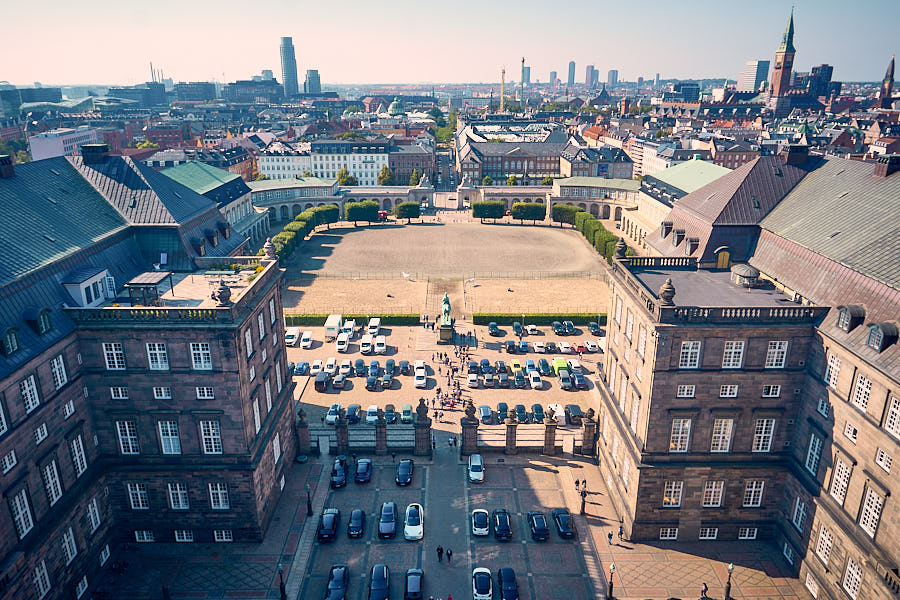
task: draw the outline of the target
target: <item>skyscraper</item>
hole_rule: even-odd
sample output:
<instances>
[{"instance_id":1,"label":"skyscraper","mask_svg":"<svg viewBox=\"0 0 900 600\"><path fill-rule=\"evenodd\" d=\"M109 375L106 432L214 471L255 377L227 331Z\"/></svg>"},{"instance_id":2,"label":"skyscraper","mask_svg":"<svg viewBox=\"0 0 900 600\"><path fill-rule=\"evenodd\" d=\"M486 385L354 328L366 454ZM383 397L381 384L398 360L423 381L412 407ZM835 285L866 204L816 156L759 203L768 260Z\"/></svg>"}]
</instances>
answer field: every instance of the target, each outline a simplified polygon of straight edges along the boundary
<instances>
[{"instance_id":1,"label":"skyscraper","mask_svg":"<svg viewBox=\"0 0 900 600\"><path fill-rule=\"evenodd\" d=\"M570 61L568 65L568 71L567 86L573 86L575 82L575 71L576 65L575 61Z\"/></svg>"},{"instance_id":2,"label":"skyscraper","mask_svg":"<svg viewBox=\"0 0 900 600\"><path fill-rule=\"evenodd\" d=\"M767 80L770 61L766 60L753 60L746 63L744 71L739 75L736 88L738 92L754 92L758 91L762 83Z\"/></svg>"},{"instance_id":3,"label":"skyscraper","mask_svg":"<svg viewBox=\"0 0 900 600\"><path fill-rule=\"evenodd\" d=\"M550 74L549 83L550 87L554 86L557 79L557 72L555 71L551 71Z\"/></svg>"},{"instance_id":4,"label":"skyscraper","mask_svg":"<svg viewBox=\"0 0 900 600\"><path fill-rule=\"evenodd\" d=\"M594 69L594 66L590 64L586 66L585 85L589 86L592 85Z\"/></svg>"},{"instance_id":5,"label":"skyscraper","mask_svg":"<svg viewBox=\"0 0 900 600\"><path fill-rule=\"evenodd\" d=\"M321 94L321 87L320 78L318 70L311 69L306 71L306 76L304 84L304 92L308 94Z\"/></svg>"},{"instance_id":6,"label":"skyscraper","mask_svg":"<svg viewBox=\"0 0 900 600\"><path fill-rule=\"evenodd\" d=\"M608 71L607 84L610 87L615 86L618 81L618 71L614 69Z\"/></svg>"},{"instance_id":7,"label":"skyscraper","mask_svg":"<svg viewBox=\"0 0 900 600\"><path fill-rule=\"evenodd\" d=\"M654 86L655 88L659 88L660 84L660 74L658 73L656 73L655 77Z\"/></svg>"},{"instance_id":8,"label":"skyscraper","mask_svg":"<svg viewBox=\"0 0 900 600\"><path fill-rule=\"evenodd\" d=\"M298 84L297 67L294 48L292 42L292 37L282 37L281 42L280 51L284 92L286 97L295 96L298 92Z\"/></svg>"}]
</instances>

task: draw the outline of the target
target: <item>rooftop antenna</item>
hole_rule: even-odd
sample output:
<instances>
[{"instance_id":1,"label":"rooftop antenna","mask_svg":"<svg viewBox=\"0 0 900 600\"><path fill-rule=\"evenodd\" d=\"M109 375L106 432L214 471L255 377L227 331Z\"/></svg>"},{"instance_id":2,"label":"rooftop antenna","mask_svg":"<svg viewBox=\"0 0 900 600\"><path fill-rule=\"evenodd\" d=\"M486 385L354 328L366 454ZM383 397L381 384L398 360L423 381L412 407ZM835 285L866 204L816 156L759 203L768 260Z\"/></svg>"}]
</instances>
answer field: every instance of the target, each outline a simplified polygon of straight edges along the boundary
<instances>
[{"instance_id":1,"label":"rooftop antenna","mask_svg":"<svg viewBox=\"0 0 900 600\"><path fill-rule=\"evenodd\" d=\"M501 78L500 101L500 106L499 110L501 113L505 111L505 67L501 67Z\"/></svg>"}]
</instances>

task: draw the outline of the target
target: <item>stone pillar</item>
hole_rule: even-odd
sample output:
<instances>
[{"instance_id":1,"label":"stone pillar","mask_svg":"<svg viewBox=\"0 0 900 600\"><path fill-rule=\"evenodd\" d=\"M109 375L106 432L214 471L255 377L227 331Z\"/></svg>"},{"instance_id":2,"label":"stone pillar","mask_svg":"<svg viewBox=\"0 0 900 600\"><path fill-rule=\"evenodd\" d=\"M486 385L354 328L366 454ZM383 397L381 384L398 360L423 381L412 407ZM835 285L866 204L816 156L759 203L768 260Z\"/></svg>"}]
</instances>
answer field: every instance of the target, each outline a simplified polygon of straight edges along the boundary
<instances>
[{"instance_id":1,"label":"stone pillar","mask_svg":"<svg viewBox=\"0 0 900 600\"><path fill-rule=\"evenodd\" d=\"M511 455L512 454L517 454L517 441L516 436L518 422L514 419L508 419L506 423L506 437L505 454Z\"/></svg>"},{"instance_id":2,"label":"stone pillar","mask_svg":"<svg viewBox=\"0 0 900 600\"><path fill-rule=\"evenodd\" d=\"M542 453L546 455L556 455L556 430L558 425L555 419L548 417L544 422L545 426L544 443Z\"/></svg>"},{"instance_id":3,"label":"stone pillar","mask_svg":"<svg viewBox=\"0 0 900 600\"><path fill-rule=\"evenodd\" d=\"M417 416L414 426L415 436L415 442L414 455L419 456L430 456L432 451L431 444L431 426L432 420L428 416L428 408L426 404L424 398L419 398L419 404L416 408Z\"/></svg>"},{"instance_id":4,"label":"stone pillar","mask_svg":"<svg viewBox=\"0 0 900 600\"><path fill-rule=\"evenodd\" d=\"M337 450L338 454L347 454L349 450L348 422L345 415L345 409L342 408L336 423Z\"/></svg>"},{"instance_id":5,"label":"stone pillar","mask_svg":"<svg viewBox=\"0 0 900 600\"><path fill-rule=\"evenodd\" d=\"M386 423L382 417L375 425L375 455L384 455L388 453L386 430Z\"/></svg>"},{"instance_id":6,"label":"stone pillar","mask_svg":"<svg viewBox=\"0 0 900 600\"><path fill-rule=\"evenodd\" d=\"M582 454L593 458L596 453L596 436L597 424L596 420L588 418L583 418L582 423L583 430L582 447Z\"/></svg>"},{"instance_id":7,"label":"stone pillar","mask_svg":"<svg viewBox=\"0 0 900 600\"><path fill-rule=\"evenodd\" d=\"M309 455L311 448L311 443L309 429L306 419L306 413L301 407L297 413L297 419L295 422L295 430L297 438L297 455Z\"/></svg>"}]
</instances>

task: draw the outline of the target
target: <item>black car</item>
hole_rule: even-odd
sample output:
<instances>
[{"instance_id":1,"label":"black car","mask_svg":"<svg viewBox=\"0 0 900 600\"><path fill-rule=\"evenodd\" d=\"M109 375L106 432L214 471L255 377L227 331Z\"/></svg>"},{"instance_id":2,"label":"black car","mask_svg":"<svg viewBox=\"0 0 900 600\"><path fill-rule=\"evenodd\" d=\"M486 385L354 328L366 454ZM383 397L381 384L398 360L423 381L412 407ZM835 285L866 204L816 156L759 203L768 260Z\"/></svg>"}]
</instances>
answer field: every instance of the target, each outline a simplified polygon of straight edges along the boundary
<instances>
[{"instance_id":1,"label":"black car","mask_svg":"<svg viewBox=\"0 0 900 600\"><path fill-rule=\"evenodd\" d=\"M354 538L359 538L363 536L365 531L366 515L362 509L354 509L350 515L347 532L349 537Z\"/></svg>"},{"instance_id":2,"label":"black car","mask_svg":"<svg viewBox=\"0 0 900 600\"><path fill-rule=\"evenodd\" d=\"M573 322L568 320L563 322L563 326L565 330L565 335L575 335L576 331Z\"/></svg>"},{"instance_id":3,"label":"black car","mask_svg":"<svg viewBox=\"0 0 900 600\"><path fill-rule=\"evenodd\" d=\"M497 376L497 383L498 387L504 388L508 388L510 386L510 382L508 374L504 371L505 372L500 372Z\"/></svg>"},{"instance_id":4,"label":"black car","mask_svg":"<svg viewBox=\"0 0 900 600\"><path fill-rule=\"evenodd\" d=\"M471 360L473 361L468 361L467 368L467 374L479 374L479 367L477 361Z\"/></svg>"},{"instance_id":5,"label":"black car","mask_svg":"<svg viewBox=\"0 0 900 600\"><path fill-rule=\"evenodd\" d=\"M488 326L489 335L496 337L502 335L502 331L498 327L496 322L491 322Z\"/></svg>"},{"instance_id":6,"label":"black car","mask_svg":"<svg viewBox=\"0 0 900 600\"><path fill-rule=\"evenodd\" d=\"M494 364L496 374L507 373L507 367L504 361L498 359Z\"/></svg>"},{"instance_id":7,"label":"black car","mask_svg":"<svg viewBox=\"0 0 900 600\"><path fill-rule=\"evenodd\" d=\"M574 523L567 509L554 509L552 512L552 516L556 526L559 536L566 539L571 539L575 537Z\"/></svg>"},{"instance_id":8,"label":"black car","mask_svg":"<svg viewBox=\"0 0 900 600\"><path fill-rule=\"evenodd\" d=\"M319 542L333 541L336 539L338 530L340 525L340 513L339 509L333 508L328 508L323 511L317 531L317 538Z\"/></svg>"},{"instance_id":9,"label":"black car","mask_svg":"<svg viewBox=\"0 0 900 600\"><path fill-rule=\"evenodd\" d=\"M345 455L340 455L334 460L330 483L330 487L334 489L343 487L347 484L347 480L349 468Z\"/></svg>"},{"instance_id":10,"label":"black car","mask_svg":"<svg viewBox=\"0 0 900 600\"><path fill-rule=\"evenodd\" d=\"M554 334L559 335L565 335L566 333L565 328L561 322L557 321L553 321L551 325Z\"/></svg>"},{"instance_id":11,"label":"black car","mask_svg":"<svg viewBox=\"0 0 900 600\"><path fill-rule=\"evenodd\" d=\"M573 383L575 388L581 390L585 390L589 389L588 381L586 377L580 373L573 373L572 375Z\"/></svg>"},{"instance_id":12,"label":"black car","mask_svg":"<svg viewBox=\"0 0 900 600\"><path fill-rule=\"evenodd\" d=\"M509 415L508 410L508 405L504 402L500 402L497 406L497 414L499 423L503 424Z\"/></svg>"},{"instance_id":13,"label":"black car","mask_svg":"<svg viewBox=\"0 0 900 600\"><path fill-rule=\"evenodd\" d=\"M514 334L517 336L521 336L523 333L523 329L522 324L518 322L514 322L512 326Z\"/></svg>"},{"instance_id":14,"label":"black car","mask_svg":"<svg viewBox=\"0 0 900 600\"><path fill-rule=\"evenodd\" d=\"M541 511L530 511L527 515L531 536L534 541L548 541L550 533L547 523L546 517Z\"/></svg>"},{"instance_id":15,"label":"black car","mask_svg":"<svg viewBox=\"0 0 900 600\"><path fill-rule=\"evenodd\" d=\"M537 403L532 405L532 418L535 423L542 423L545 417L543 406Z\"/></svg>"},{"instance_id":16,"label":"black car","mask_svg":"<svg viewBox=\"0 0 900 600\"><path fill-rule=\"evenodd\" d=\"M558 348L556 343L553 341L549 341L545 344L547 352L552 354L558 352Z\"/></svg>"},{"instance_id":17,"label":"black car","mask_svg":"<svg viewBox=\"0 0 900 600\"><path fill-rule=\"evenodd\" d=\"M384 415L386 423L395 423L398 417L394 404L387 404L385 408Z\"/></svg>"},{"instance_id":18,"label":"black car","mask_svg":"<svg viewBox=\"0 0 900 600\"><path fill-rule=\"evenodd\" d=\"M597 322L592 321L588 323L588 327L590 332L593 336L601 336L602 330Z\"/></svg>"},{"instance_id":19,"label":"black car","mask_svg":"<svg viewBox=\"0 0 900 600\"><path fill-rule=\"evenodd\" d=\"M515 354L517 351L517 346L515 341L513 340L507 340L505 343L505 349L507 353L511 354Z\"/></svg>"},{"instance_id":20,"label":"black car","mask_svg":"<svg viewBox=\"0 0 900 600\"><path fill-rule=\"evenodd\" d=\"M397 510L395 502L386 502L382 504L378 526L378 538L394 538L396 534L397 518Z\"/></svg>"},{"instance_id":21,"label":"black car","mask_svg":"<svg viewBox=\"0 0 900 600\"><path fill-rule=\"evenodd\" d=\"M421 569L409 569L406 573L404 591L404 600L420 600L424 598L424 571Z\"/></svg>"},{"instance_id":22,"label":"black car","mask_svg":"<svg viewBox=\"0 0 900 600\"><path fill-rule=\"evenodd\" d=\"M410 366L408 361L406 360L401 360L399 363L400 374L403 375L407 375L409 374Z\"/></svg>"},{"instance_id":23,"label":"black car","mask_svg":"<svg viewBox=\"0 0 900 600\"><path fill-rule=\"evenodd\" d=\"M348 421L348 424L358 424L360 421L360 416L361 406L358 404L352 404L348 406L346 413L346 417Z\"/></svg>"},{"instance_id":24,"label":"black car","mask_svg":"<svg viewBox=\"0 0 900 600\"><path fill-rule=\"evenodd\" d=\"M395 483L401 486L405 486L410 484L412 480L414 469L414 463L412 459L402 459L398 465L397 472L395 479Z\"/></svg>"},{"instance_id":25,"label":"black car","mask_svg":"<svg viewBox=\"0 0 900 600\"><path fill-rule=\"evenodd\" d=\"M362 359L356 359L354 366L354 372L355 376L360 377L366 375L367 371L364 360Z\"/></svg>"},{"instance_id":26,"label":"black car","mask_svg":"<svg viewBox=\"0 0 900 600\"><path fill-rule=\"evenodd\" d=\"M343 600L346 596L349 579L349 567L345 564L335 564L331 566L329 574L328 582L326 590L325 600Z\"/></svg>"},{"instance_id":27,"label":"black car","mask_svg":"<svg viewBox=\"0 0 900 600\"><path fill-rule=\"evenodd\" d=\"M501 600L518 600L519 596L515 572L512 568L505 567L498 570L498 586L500 589L500 594Z\"/></svg>"},{"instance_id":28,"label":"black car","mask_svg":"<svg viewBox=\"0 0 900 600\"><path fill-rule=\"evenodd\" d=\"M486 357L480 361L480 369L482 374L493 373L493 367L488 359Z\"/></svg>"},{"instance_id":29,"label":"black car","mask_svg":"<svg viewBox=\"0 0 900 600\"><path fill-rule=\"evenodd\" d=\"M522 371L520 370L515 372L514 379L514 384L516 388L522 389L526 387L527 381Z\"/></svg>"},{"instance_id":30,"label":"black car","mask_svg":"<svg viewBox=\"0 0 900 600\"><path fill-rule=\"evenodd\" d=\"M367 375L366 382L365 386L367 390L375 390L377 387L378 378L374 375Z\"/></svg>"},{"instance_id":31,"label":"black car","mask_svg":"<svg viewBox=\"0 0 900 600\"><path fill-rule=\"evenodd\" d=\"M516 420L520 423L526 423L529 421L527 411L525 406L521 404L516 404L515 409Z\"/></svg>"},{"instance_id":32,"label":"black car","mask_svg":"<svg viewBox=\"0 0 900 600\"><path fill-rule=\"evenodd\" d=\"M388 600L390 592L390 575L389 568L383 564L378 564L373 567L370 580L369 593L368 600Z\"/></svg>"},{"instance_id":33,"label":"black car","mask_svg":"<svg viewBox=\"0 0 900 600\"><path fill-rule=\"evenodd\" d=\"M355 475L355 483L365 483L370 482L373 468L373 464L371 459L360 459L357 464Z\"/></svg>"},{"instance_id":34,"label":"black car","mask_svg":"<svg viewBox=\"0 0 900 600\"><path fill-rule=\"evenodd\" d=\"M510 518L508 511L505 509L497 509L493 511L493 519L494 537L498 540L512 540L512 532Z\"/></svg>"},{"instance_id":35,"label":"black car","mask_svg":"<svg viewBox=\"0 0 900 600\"><path fill-rule=\"evenodd\" d=\"M565 406L565 417L567 424L578 425L582 424L583 413L579 406L574 404L570 404Z\"/></svg>"}]
</instances>

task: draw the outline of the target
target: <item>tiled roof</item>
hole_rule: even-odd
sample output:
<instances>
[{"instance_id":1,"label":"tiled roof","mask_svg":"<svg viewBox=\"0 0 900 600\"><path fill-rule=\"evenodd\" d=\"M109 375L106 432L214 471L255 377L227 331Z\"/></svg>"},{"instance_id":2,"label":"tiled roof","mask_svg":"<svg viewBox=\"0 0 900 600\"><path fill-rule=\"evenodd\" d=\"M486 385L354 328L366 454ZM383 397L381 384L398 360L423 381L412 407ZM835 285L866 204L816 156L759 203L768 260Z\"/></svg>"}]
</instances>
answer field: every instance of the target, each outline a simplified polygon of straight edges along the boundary
<instances>
[{"instance_id":1,"label":"tiled roof","mask_svg":"<svg viewBox=\"0 0 900 600\"><path fill-rule=\"evenodd\" d=\"M200 162L192 161L161 171L164 175L202 195L207 193L223 185L240 178L240 175Z\"/></svg>"}]
</instances>

